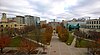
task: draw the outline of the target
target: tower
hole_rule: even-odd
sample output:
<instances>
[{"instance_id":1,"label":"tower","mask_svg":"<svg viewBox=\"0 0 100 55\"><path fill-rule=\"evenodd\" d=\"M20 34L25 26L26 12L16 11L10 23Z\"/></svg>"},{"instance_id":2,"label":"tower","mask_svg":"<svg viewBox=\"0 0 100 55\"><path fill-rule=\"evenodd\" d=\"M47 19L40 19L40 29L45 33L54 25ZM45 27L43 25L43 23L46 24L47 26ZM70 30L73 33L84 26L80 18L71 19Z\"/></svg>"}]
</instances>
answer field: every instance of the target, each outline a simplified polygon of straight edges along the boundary
<instances>
[{"instance_id":1,"label":"tower","mask_svg":"<svg viewBox=\"0 0 100 55\"><path fill-rule=\"evenodd\" d=\"M7 22L6 13L2 13L2 16L1 21L3 22Z\"/></svg>"}]
</instances>

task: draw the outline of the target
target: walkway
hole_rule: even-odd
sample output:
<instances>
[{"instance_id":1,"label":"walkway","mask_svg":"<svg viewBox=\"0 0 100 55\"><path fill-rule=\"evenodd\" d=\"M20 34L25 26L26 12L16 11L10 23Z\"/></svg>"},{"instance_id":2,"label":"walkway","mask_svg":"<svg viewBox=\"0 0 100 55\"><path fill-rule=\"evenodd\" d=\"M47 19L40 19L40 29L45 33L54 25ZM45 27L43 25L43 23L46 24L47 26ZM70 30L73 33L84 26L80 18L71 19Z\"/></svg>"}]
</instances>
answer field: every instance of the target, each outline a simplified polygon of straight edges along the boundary
<instances>
[{"instance_id":1,"label":"walkway","mask_svg":"<svg viewBox=\"0 0 100 55\"><path fill-rule=\"evenodd\" d=\"M47 50L47 54L45 55L86 55L86 49L84 48L76 48L73 46L68 46L64 43L58 40L60 39L57 37L57 34L56 36L52 36L52 38L49 48ZM75 43L74 41L73 45Z\"/></svg>"}]
</instances>

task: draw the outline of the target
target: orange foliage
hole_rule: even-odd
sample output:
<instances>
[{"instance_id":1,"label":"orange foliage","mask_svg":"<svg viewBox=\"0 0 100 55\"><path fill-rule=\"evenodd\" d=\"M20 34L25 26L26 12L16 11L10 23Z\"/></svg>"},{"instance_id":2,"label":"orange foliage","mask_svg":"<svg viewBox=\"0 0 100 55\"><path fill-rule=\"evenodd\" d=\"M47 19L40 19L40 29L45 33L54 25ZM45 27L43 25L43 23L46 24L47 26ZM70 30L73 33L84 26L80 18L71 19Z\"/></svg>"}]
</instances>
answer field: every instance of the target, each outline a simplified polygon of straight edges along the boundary
<instances>
[{"instance_id":1,"label":"orange foliage","mask_svg":"<svg viewBox=\"0 0 100 55\"><path fill-rule=\"evenodd\" d=\"M4 35L0 36L0 42L1 54L2 52L4 47L8 46L9 45L11 41L11 37L10 37L7 35L2 34Z\"/></svg>"},{"instance_id":2,"label":"orange foliage","mask_svg":"<svg viewBox=\"0 0 100 55\"><path fill-rule=\"evenodd\" d=\"M46 32L42 33L43 39L42 37L43 40L44 45L45 44L50 43L52 36L52 34L53 30L51 26L47 26L45 31Z\"/></svg>"},{"instance_id":3,"label":"orange foliage","mask_svg":"<svg viewBox=\"0 0 100 55\"><path fill-rule=\"evenodd\" d=\"M18 48L20 52L21 51L29 53L37 48L37 45L36 44L31 42L31 41L25 39L22 39L21 43L20 41L20 47Z\"/></svg>"},{"instance_id":4,"label":"orange foliage","mask_svg":"<svg viewBox=\"0 0 100 55\"><path fill-rule=\"evenodd\" d=\"M58 32L58 37L59 37L61 41L66 41L68 39L69 35L68 30L66 29L61 26L57 26L56 28L57 34Z\"/></svg>"},{"instance_id":5,"label":"orange foliage","mask_svg":"<svg viewBox=\"0 0 100 55\"><path fill-rule=\"evenodd\" d=\"M37 45L34 43L28 40L24 39L22 39L20 43L20 45L18 49L19 49L19 51L25 52L29 53L37 48Z\"/></svg>"},{"instance_id":6,"label":"orange foliage","mask_svg":"<svg viewBox=\"0 0 100 55\"><path fill-rule=\"evenodd\" d=\"M46 24L41 24L43 25L40 27L45 28L48 26Z\"/></svg>"},{"instance_id":7,"label":"orange foliage","mask_svg":"<svg viewBox=\"0 0 100 55\"><path fill-rule=\"evenodd\" d=\"M7 35L2 35L0 38L0 48L3 48L7 46L10 42L11 38Z\"/></svg>"}]
</instances>

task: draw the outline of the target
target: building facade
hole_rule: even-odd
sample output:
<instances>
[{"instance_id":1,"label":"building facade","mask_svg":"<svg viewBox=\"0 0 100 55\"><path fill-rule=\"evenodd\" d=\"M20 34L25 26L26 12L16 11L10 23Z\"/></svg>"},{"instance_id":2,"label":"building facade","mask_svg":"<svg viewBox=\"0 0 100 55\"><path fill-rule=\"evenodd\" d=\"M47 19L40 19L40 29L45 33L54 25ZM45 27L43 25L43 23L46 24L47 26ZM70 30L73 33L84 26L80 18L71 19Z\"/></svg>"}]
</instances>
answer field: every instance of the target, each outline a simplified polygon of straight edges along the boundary
<instances>
[{"instance_id":1,"label":"building facade","mask_svg":"<svg viewBox=\"0 0 100 55\"><path fill-rule=\"evenodd\" d=\"M25 15L25 24L29 26L32 25L36 26L39 22L40 24L40 17L33 16L29 15Z\"/></svg>"},{"instance_id":2,"label":"building facade","mask_svg":"<svg viewBox=\"0 0 100 55\"><path fill-rule=\"evenodd\" d=\"M22 16L17 16L12 18L8 18L6 17L6 13L2 13L2 19L1 17L0 27L10 27L17 28L21 28L27 25L29 26L32 25L36 26L40 25L40 17L28 15Z\"/></svg>"},{"instance_id":3,"label":"building facade","mask_svg":"<svg viewBox=\"0 0 100 55\"><path fill-rule=\"evenodd\" d=\"M32 25L34 25L34 16L26 15L25 16L25 24L29 26Z\"/></svg>"},{"instance_id":4,"label":"building facade","mask_svg":"<svg viewBox=\"0 0 100 55\"><path fill-rule=\"evenodd\" d=\"M25 24L25 18L22 16L16 16L16 22L19 24Z\"/></svg>"},{"instance_id":5,"label":"building facade","mask_svg":"<svg viewBox=\"0 0 100 55\"><path fill-rule=\"evenodd\" d=\"M89 19L91 20L87 20L86 23L86 28L91 29L100 29L100 19Z\"/></svg>"},{"instance_id":6,"label":"building facade","mask_svg":"<svg viewBox=\"0 0 100 55\"><path fill-rule=\"evenodd\" d=\"M16 18L13 20L12 19L9 19L9 18L7 19L6 14L5 13L2 13L2 18L1 18L0 27L5 28L5 27L10 27L10 28L19 28L20 29L20 28L23 28L25 26L24 22L21 22L18 20ZM16 21L15 20L16 20ZM17 21L17 22L16 21Z\"/></svg>"},{"instance_id":7,"label":"building facade","mask_svg":"<svg viewBox=\"0 0 100 55\"><path fill-rule=\"evenodd\" d=\"M67 25L67 21L63 20L62 19L62 23L65 28L67 28L66 25Z\"/></svg>"},{"instance_id":8,"label":"building facade","mask_svg":"<svg viewBox=\"0 0 100 55\"><path fill-rule=\"evenodd\" d=\"M35 21L34 19L35 23L35 27L36 26L40 25L40 17L35 16Z\"/></svg>"},{"instance_id":9,"label":"building facade","mask_svg":"<svg viewBox=\"0 0 100 55\"><path fill-rule=\"evenodd\" d=\"M42 21L40 21L40 25L43 26L41 25L46 24L46 20Z\"/></svg>"},{"instance_id":10,"label":"building facade","mask_svg":"<svg viewBox=\"0 0 100 55\"><path fill-rule=\"evenodd\" d=\"M61 23L57 22L49 22L48 25L52 27L54 29L56 29L56 27L61 25Z\"/></svg>"}]
</instances>

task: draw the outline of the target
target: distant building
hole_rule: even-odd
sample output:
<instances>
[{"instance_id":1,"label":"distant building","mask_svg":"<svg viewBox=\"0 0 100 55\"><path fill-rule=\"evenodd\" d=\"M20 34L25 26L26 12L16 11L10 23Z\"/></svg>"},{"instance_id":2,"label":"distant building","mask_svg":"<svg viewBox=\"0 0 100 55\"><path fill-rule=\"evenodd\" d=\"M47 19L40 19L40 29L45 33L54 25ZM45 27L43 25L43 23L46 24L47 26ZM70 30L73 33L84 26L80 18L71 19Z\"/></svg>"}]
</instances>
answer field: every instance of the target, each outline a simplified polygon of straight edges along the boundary
<instances>
[{"instance_id":1,"label":"distant building","mask_svg":"<svg viewBox=\"0 0 100 55\"><path fill-rule=\"evenodd\" d=\"M66 22L85 22L87 20L84 18L79 18L77 19L73 18L73 19Z\"/></svg>"},{"instance_id":2,"label":"distant building","mask_svg":"<svg viewBox=\"0 0 100 55\"><path fill-rule=\"evenodd\" d=\"M26 15L25 16L25 24L30 26L31 25L35 25L34 20L35 22L35 17L34 16Z\"/></svg>"},{"instance_id":3,"label":"distant building","mask_svg":"<svg viewBox=\"0 0 100 55\"><path fill-rule=\"evenodd\" d=\"M46 24L46 20L42 21L40 21L40 25L43 26L41 25Z\"/></svg>"},{"instance_id":4,"label":"distant building","mask_svg":"<svg viewBox=\"0 0 100 55\"><path fill-rule=\"evenodd\" d=\"M25 24L31 26L29 25L33 25L36 26L39 22L40 24L40 17L33 16L29 15L25 15Z\"/></svg>"},{"instance_id":5,"label":"distant building","mask_svg":"<svg viewBox=\"0 0 100 55\"><path fill-rule=\"evenodd\" d=\"M90 19L86 21L86 28L91 29L100 29L100 19Z\"/></svg>"},{"instance_id":6,"label":"distant building","mask_svg":"<svg viewBox=\"0 0 100 55\"><path fill-rule=\"evenodd\" d=\"M0 27L8 27L17 28L21 28L27 25L29 26L32 25L36 26L40 25L40 17L27 15L23 16L18 16L10 18L8 18L6 17L6 13L2 13L2 17L0 23Z\"/></svg>"},{"instance_id":7,"label":"distant building","mask_svg":"<svg viewBox=\"0 0 100 55\"><path fill-rule=\"evenodd\" d=\"M48 25L53 27L53 29L56 29L56 27L61 25L61 23L57 22L49 22Z\"/></svg>"},{"instance_id":8,"label":"distant building","mask_svg":"<svg viewBox=\"0 0 100 55\"><path fill-rule=\"evenodd\" d=\"M86 24L86 22L68 22L67 25L77 26L75 25L79 24L80 28L85 28Z\"/></svg>"},{"instance_id":9,"label":"distant building","mask_svg":"<svg viewBox=\"0 0 100 55\"><path fill-rule=\"evenodd\" d=\"M35 20L35 26L40 25L40 17L36 17Z\"/></svg>"},{"instance_id":10,"label":"distant building","mask_svg":"<svg viewBox=\"0 0 100 55\"><path fill-rule=\"evenodd\" d=\"M19 22L19 19L18 22L15 21L15 19L13 20L13 19L9 19L9 18L7 20L6 13L2 13L2 18L1 18L0 27L5 28L5 27L10 27L10 28L19 28L19 29L25 26L24 22ZM19 23L18 22L19 22Z\"/></svg>"},{"instance_id":11,"label":"distant building","mask_svg":"<svg viewBox=\"0 0 100 55\"><path fill-rule=\"evenodd\" d=\"M65 28L66 28L67 23L68 25L67 21L63 20L62 19L62 23Z\"/></svg>"},{"instance_id":12,"label":"distant building","mask_svg":"<svg viewBox=\"0 0 100 55\"><path fill-rule=\"evenodd\" d=\"M16 21L16 17L11 17L6 19L10 21L11 20Z\"/></svg>"},{"instance_id":13,"label":"distant building","mask_svg":"<svg viewBox=\"0 0 100 55\"><path fill-rule=\"evenodd\" d=\"M16 22L19 24L25 24L25 18L22 16L16 16Z\"/></svg>"},{"instance_id":14,"label":"distant building","mask_svg":"<svg viewBox=\"0 0 100 55\"><path fill-rule=\"evenodd\" d=\"M7 22L7 20L6 13L2 13L1 23L2 22Z\"/></svg>"}]
</instances>

